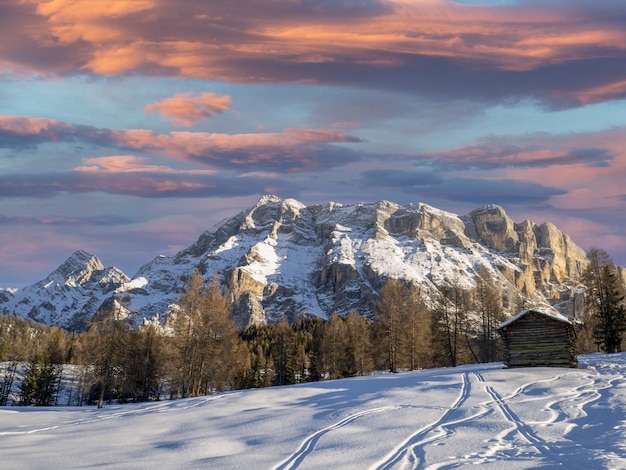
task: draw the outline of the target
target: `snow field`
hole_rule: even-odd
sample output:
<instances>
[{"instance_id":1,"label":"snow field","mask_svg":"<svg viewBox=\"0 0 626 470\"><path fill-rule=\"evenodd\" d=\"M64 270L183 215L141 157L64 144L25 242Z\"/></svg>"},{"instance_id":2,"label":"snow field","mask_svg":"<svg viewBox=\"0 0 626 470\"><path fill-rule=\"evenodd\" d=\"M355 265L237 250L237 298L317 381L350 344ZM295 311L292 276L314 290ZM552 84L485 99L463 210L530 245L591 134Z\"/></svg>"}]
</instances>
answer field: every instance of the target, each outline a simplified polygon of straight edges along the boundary
<instances>
[{"instance_id":1,"label":"snow field","mask_svg":"<svg viewBox=\"0 0 626 470\"><path fill-rule=\"evenodd\" d=\"M3 469L145 468L254 468L274 470L332 468L377 469L413 468L436 469L464 468L470 465L495 469L563 468L570 469L626 469L626 353L612 356L598 354L580 357L581 369L541 368L502 369L502 364L485 364L363 377L283 387L241 391L190 399L128 405L110 405L101 410L89 407L24 408L20 407L0 408L0 460Z\"/></svg>"}]
</instances>

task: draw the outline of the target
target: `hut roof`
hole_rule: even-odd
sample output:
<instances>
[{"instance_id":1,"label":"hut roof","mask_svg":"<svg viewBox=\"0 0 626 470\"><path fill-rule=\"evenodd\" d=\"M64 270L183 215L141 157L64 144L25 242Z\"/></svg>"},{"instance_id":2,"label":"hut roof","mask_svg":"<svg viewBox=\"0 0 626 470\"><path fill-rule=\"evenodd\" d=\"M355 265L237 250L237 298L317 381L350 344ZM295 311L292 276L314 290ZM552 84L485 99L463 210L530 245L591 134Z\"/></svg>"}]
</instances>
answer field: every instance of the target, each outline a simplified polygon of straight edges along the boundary
<instances>
[{"instance_id":1,"label":"hut roof","mask_svg":"<svg viewBox=\"0 0 626 470\"><path fill-rule=\"evenodd\" d=\"M563 322L568 324L573 325L573 322L567 317L560 313L554 309L549 309L540 307L538 308L532 308L524 310L507 320L503 322L499 325L499 329L506 327L523 317L531 312L534 312L540 314L557 321Z\"/></svg>"}]
</instances>

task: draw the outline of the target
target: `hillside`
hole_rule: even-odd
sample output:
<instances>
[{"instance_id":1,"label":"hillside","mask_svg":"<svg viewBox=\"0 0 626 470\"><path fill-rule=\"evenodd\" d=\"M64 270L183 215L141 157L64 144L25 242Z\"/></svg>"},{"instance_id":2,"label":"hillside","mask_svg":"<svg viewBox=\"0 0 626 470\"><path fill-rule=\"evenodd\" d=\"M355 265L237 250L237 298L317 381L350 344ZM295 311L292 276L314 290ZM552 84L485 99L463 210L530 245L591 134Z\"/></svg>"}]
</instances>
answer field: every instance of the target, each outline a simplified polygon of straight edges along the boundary
<instances>
[{"instance_id":1,"label":"hillside","mask_svg":"<svg viewBox=\"0 0 626 470\"><path fill-rule=\"evenodd\" d=\"M177 301L185 281L194 269L199 269L207 279L215 273L220 276L233 307L233 314L239 328L254 323L272 322L284 317L292 321L307 313L325 317L333 311L345 314L354 308L364 315L370 315L381 286L390 277L421 286L425 299L434 302L440 288L456 284L471 289L480 272L487 272L500 289L505 308L514 310L523 298L535 303L551 303L570 316L580 304L578 282L587 262L584 251L551 223L536 224L530 221L514 223L500 206L484 206L462 217L421 203L402 206L386 201L345 205L333 203L308 206L294 200L265 196L253 207L219 224L201 235L193 245L171 257L160 256L142 266L131 280L115 268L104 268L96 256L78 252L43 281L15 292L0 291L0 310L68 328L83 325L102 303L112 299L125 300L139 323L145 318L165 321L169 306Z\"/></svg>"},{"instance_id":2,"label":"hillside","mask_svg":"<svg viewBox=\"0 0 626 470\"><path fill-rule=\"evenodd\" d=\"M580 369L539 368L505 369L497 363L372 376L236 392L197 398L130 405L110 405L103 409L68 407L46 408L18 407L0 408L0 460L4 468L78 469L95 467L107 469L202 468L318 469L323 468L362 469L423 468L438 469L465 468L473 464L488 469L566 468L571 469L626 469L626 354L580 356Z\"/></svg>"}]
</instances>

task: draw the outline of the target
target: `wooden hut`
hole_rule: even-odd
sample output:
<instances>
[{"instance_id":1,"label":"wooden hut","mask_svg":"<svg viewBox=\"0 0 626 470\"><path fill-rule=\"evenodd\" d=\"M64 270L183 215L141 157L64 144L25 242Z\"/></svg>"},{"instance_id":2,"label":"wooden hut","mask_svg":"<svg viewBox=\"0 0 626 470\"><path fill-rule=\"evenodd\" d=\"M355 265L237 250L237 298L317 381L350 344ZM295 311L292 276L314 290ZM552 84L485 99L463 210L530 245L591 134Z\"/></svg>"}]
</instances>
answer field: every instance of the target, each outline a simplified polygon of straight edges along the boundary
<instances>
[{"instance_id":1,"label":"wooden hut","mask_svg":"<svg viewBox=\"0 0 626 470\"><path fill-rule=\"evenodd\" d=\"M510 319L500 324L498 330L504 341L504 366L511 367L549 366L556 367L577 367L578 363L575 348L575 330L573 322L556 311L539 308L533 308L522 311Z\"/></svg>"}]
</instances>

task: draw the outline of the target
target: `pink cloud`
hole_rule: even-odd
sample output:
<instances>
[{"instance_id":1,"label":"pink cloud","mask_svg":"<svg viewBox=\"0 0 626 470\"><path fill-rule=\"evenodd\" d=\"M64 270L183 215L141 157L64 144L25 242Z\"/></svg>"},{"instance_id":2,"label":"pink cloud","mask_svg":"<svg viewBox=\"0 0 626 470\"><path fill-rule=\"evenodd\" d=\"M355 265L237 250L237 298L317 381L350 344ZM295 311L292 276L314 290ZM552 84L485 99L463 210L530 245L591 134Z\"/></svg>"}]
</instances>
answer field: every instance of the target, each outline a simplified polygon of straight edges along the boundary
<instances>
[{"instance_id":1,"label":"pink cloud","mask_svg":"<svg viewBox=\"0 0 626 470\"><path fill-rule=\"evenodd\" d=\"M188 131L182 132L158 133L145 129L113 130L67 124L53 120L0 116L0 136L5 135L0 144L7 147L22 148L55 141L83 142L103 147L117 147L150 155L198 162L218 168L242 171L281 171L294 172L309 171L338 166L361 158L349 149L330 144L360 142L359 138L338 129L287 128L283 132L238 134L195 132ZM148 165L132 156L115 156L89 160L81 167L81 171L133 171L132 168Z\"/></svg>"},{"instance_id":2,"label":"pink cloud","mask_svg":"<svg viewBox=\"0 0 626 470\"><path fill-rule=\"evenodd\" d=\"M73 126L51 119L31 117L12 116L0 115L0 131L9 132L16 135L22 136L49 135L51 140L55 140L54 135L71 130Z\"/></svg>"},{"instance_id":3,"label":"pink cloud","mask_svg":"<svg viewBox=\"0 0 626 470\"><path fill-rule=\"evenodd\" d=\"M382 85L375 77L381 70L396 71L408 86L440 87L446 84L407 80L407 70L426 70L434 65L446 64L439 73L467 72L448 85L476 89L481 83L467 83L477 72L526 72L594 59L623 61L626 54L626 30L614 18L624 13L618 3L565 2L554 0L527 4L469 5L446 0L365 2L327 2L314 8L305 2L278 1L269 3L256 1L200 2L193 0L120 0L108 2L94 2L90 0L23 0L21 22L13 31L21 36L0 46L0 64L12 69L21 68L42 73L76 73L91 72L103 74L145 73L242 82L284 82L315 83L323 81L357 83L370 81ZM585 75L596 74L589 82L571 73L567 92L548 69L544 78L552 82L534 86L531 82L514 81L512 93L541 94L556 100L563 99L581 104L624 96L623 75L618 68L607 66L607 74L587 68ZM186 109L180 109L178 101L154 103L154 110L185 125L196 122L199 108L205 109L194 97L182 97ZM482 93L495 93L484 78ZM52 54L55 60L41 60ZM26 42L30 53L21 49Z\"/></svg>"},{"instance_id":4,"label":"pink cloud","mask_svg":"<svg viewBox=\"0 0 626 470\"><path fill-rule=\"evenodd\" d=\"M281 133L232 134L196 132L175 132L159 134L144 130L136 130L116 131L112 137L117 145L137 150L148 151L161 155L187 160L191 159L200 160L206 163L221 163L221 165L238 166L260 163L294 171L312 170L331 163L330 159L325 163L319 155L322 149L311 146L342 142L360 142L358 138L339 130L331 129L287 129ZM335 156L332 160L333 165L338 164Z\"/></svg>"},{"instance_id":5,"label":"pink cloud","mask_svg":"<svg viewBox=\"0 0 626 470\"><path fill-rule=\"evenodd\" d=\"M174 174L181 175L185 174L192 175L215 175L217 172L213 170L202 170L198 169L188 170L175 169L168 166L148 164L149 158L125 155L123 156L114 156L87 158L83 159L84 166L75 167L74 171L90 173L145 173Z\"/></svg>"},{"instance_id":6,"label":"pink cloud","mask_svg":"<svg viewBox=\"0 0 626 470\"><path fill-rule=\"evenodd\" d=\"M229 109L231 100L229 96L218 96L213 93L203 93L195 96L191 93L183 93L156 103L149 104L145 108L145 112L152 114L159 114L169 119L174 123L189 127L204 119L212 118L214 114L220 114L224 111Z\"/></svg>"},{"instance_id":7,"label":"pink cloud","mask_svg":"<svg viewBox=\"0 0 626 470\"><path fill-rule=\"evenodd\" d=\"M583 105L605 102L614 99L620 99L626 96L626 80L620 80L616 81L611 81L605 84L577 90L559 90L552 93L556 98L576 102Z\"/></svg>"}]
</instances>

